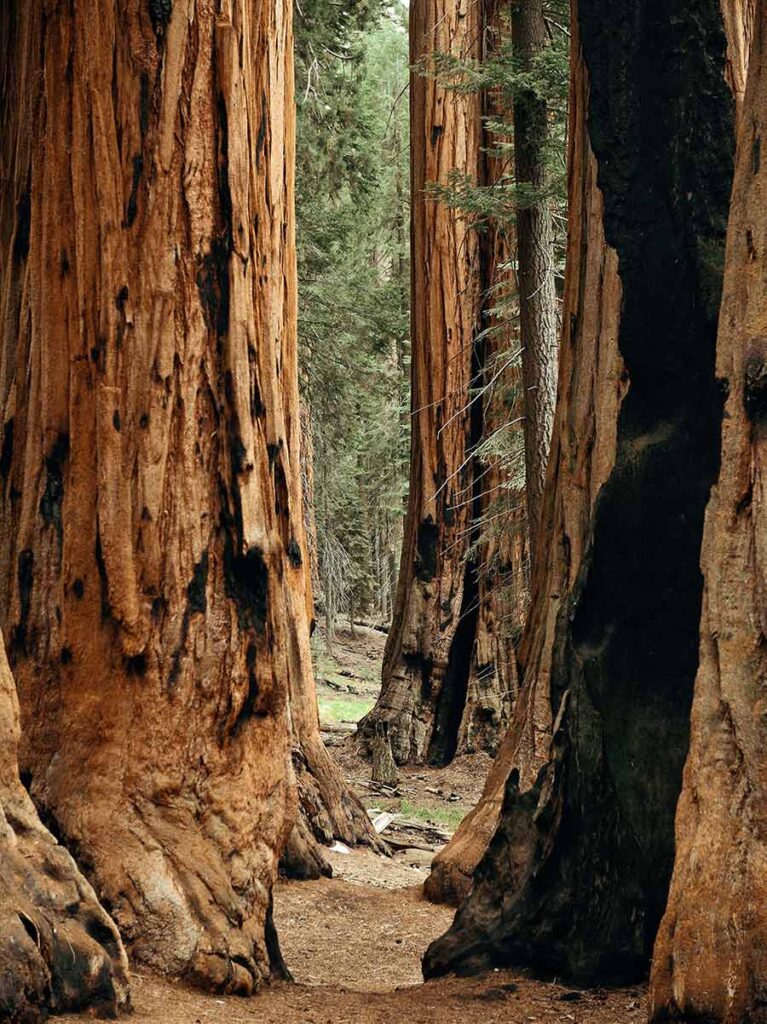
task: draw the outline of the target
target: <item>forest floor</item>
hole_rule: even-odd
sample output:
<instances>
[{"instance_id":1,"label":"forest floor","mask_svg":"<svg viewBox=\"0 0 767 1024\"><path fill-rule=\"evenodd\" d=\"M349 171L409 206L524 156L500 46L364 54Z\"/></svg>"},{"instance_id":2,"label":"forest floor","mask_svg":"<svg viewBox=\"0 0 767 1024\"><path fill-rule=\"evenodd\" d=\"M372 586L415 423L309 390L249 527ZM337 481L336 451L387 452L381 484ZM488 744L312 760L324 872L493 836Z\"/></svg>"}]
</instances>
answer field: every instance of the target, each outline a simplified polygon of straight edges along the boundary
<instances>
[{"instance_id":1,"label":"forest floor","mask_svg":"<svg viewBox=\"0 0 767 1024\"><path fill-rule=\"evenodd\" d=\"M421 766L399 768L399 784L394 788L379 786L371 782L370 762L363 756L355 736L356 724L374 705L380 689L381 666L386 637L382 631L357 625L353 636L347 628L338 630L330 654L321 629L313 637L313 653L323 737L342 769L348 783L371 814L378 812L396 813L397 817L383 837L403 849L408 840L417 845L439 846L440 833L446 836L455 831L463 817L478 801L492 760L483 753L456 758L446 769ZM414 826L410 829L405 825L409 821Z\"/></svg>"},{"instance_id":2,"label":"forest floor","mask_svg":"<svg viewBox=\"0 0 767 1024\"><path fill-rule=\"evenodd\" d=\"M427 902L420 893L435 848L479 797L490 759L483 757L461 758L447 769L402 769L396 790L371 789L369 764L360 756L352 725L376 700L384 635L360 628L356 637L340 632L332 656L315 648L321 716L329 742L347 778L373 816L385 812L398 815L383 835L398 846L391 858L341 847L329 853L334 877L308 882L279 882L275 890L275 919L284 958L296 982L274 984L252 1000L207 995L139 971L133 973L134 1024L357 1024L491 1024L502 1021L523 1024L639 1024L646 1016L644 988L581 991L532 979L523 972L497 971L473 980L449 978L422 984L420 960L428 944L450 926L454 910ZM83 1018L64 1016L63 1021L77 1022Z\"/></svg>"}]
</instances>

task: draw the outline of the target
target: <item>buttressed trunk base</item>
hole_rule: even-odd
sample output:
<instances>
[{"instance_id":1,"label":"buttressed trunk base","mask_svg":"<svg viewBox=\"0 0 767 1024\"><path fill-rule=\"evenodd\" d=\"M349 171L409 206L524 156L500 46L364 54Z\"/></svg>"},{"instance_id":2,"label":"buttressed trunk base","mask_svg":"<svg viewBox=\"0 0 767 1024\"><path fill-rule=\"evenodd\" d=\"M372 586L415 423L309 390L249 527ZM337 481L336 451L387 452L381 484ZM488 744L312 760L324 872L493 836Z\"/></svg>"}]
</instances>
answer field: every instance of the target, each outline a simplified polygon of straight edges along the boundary
<instances>
[{"instance_id":1,"label":"buttressed trunk base","mask_svg":"<svg viewBox=\"0 0 767 1024\"><path fill-rule=\"evenodd\" d=\"M291 6L283 0L114 4L105 0L75 0L66 4L6 4L0 16L4 187L0 220L0 614L18 687L23 725L20 761L32 795L92 881L135 959L213 989L248 994L282 967L271 918L271 887L297 808L290 759L289 693L301 658L289 620L306 616L297 454L298 408L295 382L292 51Z\"/></svg>"},{"instance_id":2,"label":"buttressed trunk base","mask_svg":"<svg viewBox=\"0 0 767 1024\"><path fill-rule=\"evenodd\" d=\"M32 803L18 776L19 707L0 633L0 1019L32 1022L45 1019L49 1011L58 1013L88 1009L110 1015L129 1006L127 962L117 930L67 852L41 824Z\"/></svg>"}]
</instances>

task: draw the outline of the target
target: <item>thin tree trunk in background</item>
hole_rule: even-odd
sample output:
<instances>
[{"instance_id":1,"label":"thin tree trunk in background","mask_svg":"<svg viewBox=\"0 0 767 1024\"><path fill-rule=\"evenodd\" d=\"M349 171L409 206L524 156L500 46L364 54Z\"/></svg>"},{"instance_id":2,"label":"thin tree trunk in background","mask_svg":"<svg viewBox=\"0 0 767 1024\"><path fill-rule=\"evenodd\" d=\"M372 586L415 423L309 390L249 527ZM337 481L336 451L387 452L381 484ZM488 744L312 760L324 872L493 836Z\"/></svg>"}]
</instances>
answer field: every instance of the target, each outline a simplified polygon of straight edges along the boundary
<instances>
[{"instance_id":1,"label":"thin tree trunk in background","mask_svg":"<svg viewBox=\"0 0 767 1024\"><path fill-rule=\"evenodd\" d=\"M305 528L308 560L307 600L309 604L309 615L312 631L314 627L314 595L320 591L318 543L315 501L314 466L315 454L313 440L311 412L309 406L302 403L300 407L301 428L300 433L300 456Z\"/></svg>"},{"instance_id":2,"label":"thin tree trunk in background","mask_svg":"<svg viewBox=\"0 0 767 1024\"><path fill-rule=\"evenodd\" d=\"M135 958L212 988L249 993L283 967L270 919L272 881L296 813L290 737L310 770L324 769L309 655L295 342L294 151L291 8L280 1L228 4L218 14L203 0L125 8L78 0L40 13L37 5L15 5L2 23L3 161L16 210L3 209L0 243L0 452L1 616L18 682L23 724L21 762L33 795L81 858ZM328 768L328 817L348 826L361 811Z\"/></svg>"},{"instance_id":3,"label":"thin tree trunk in background","mask_svg":"<svg viewBox=\"0 0 767 1024\"><path fill-rule=\"evenodd\" d=\"M517 208L517 271L525 412L526 491L531 554L535 555L555 411L559 353L553 251L553 228L549 200L544 199ZM514 103L514 138L516 187L543 189L547 179L546 163L549 130L547 104L531 90L521 90ZM543 0L512 0L511 15L513 52L520 72L534 70L536 59L549 45Z\"/></svg>"},{"instance_id":4,"label":"thin tree trunk in background","mask_svg":"<svg viewBox=\"0 0 767 1024\"><path fill-rule=\"evenodd\" d=\"M583 0L573 12L570 163L570 230L558 410L542 522L542 544L533 577L533 608L522 651L525 679L508 740L494 770L494 786L511 771L497 831L451 930L431 946L425 958L426 976L520 963L581 983L630 981L643 977L668 891L674 852L673 819L687 746L702 591L699 557L705 503L717 470L722 398L714 373L714 348L734 143L733 104L724 80L725 46L721 10L715 0L686 0L681 5ZM502 804L494 789L472 823ZM462 829L464 859L471 862L471 823ZM661 74L684 53L683 74Z\"/></svg>"},{"instance_id":5,"label":"thin tree trunk in background","mask_svg":"<svg viewBox=\"0 0 767 1024\"><path fill-rule=\"evenodd\" d=\"M762 149L767 127L767 5L749 1L729 4L734 24L745 28L740 56L748 54L747 38L754 33L750 61L738 59L738 46L731 48L735 89L743 82L742 68L748 63L748 85L740 123L738 156L728 234L723 303L719 323L717 374L728 394L721 438L721 470L707 510L702 556L705 585L700 632L700 661L692 710L691 743L676 820L676 859L667 909L656 941L650 990L651 1018L658 1021L681 1016L713 1022L760 1020L764 1015L764 994L767 989L767 864L765 841L767 834L767 741L764 698L767 573L767 328L765 317L765 262L767 258L767 170Z\"/></svg>"},{"instance_id":6,"label":"thin tree trunk in background","mask_svg":"<svg viewBox=\"0 0 767 1024\"><path fill-rule=\"evenodd\" d=\"M61 1013L89 1009L112 1015L128 1006L127 960L115 926L71 858L41 824L34 807L19 778L17 755L20 731L18 701L0 633L0 1017L4 1020L44 1021L49 1011Z\"/></svg>"}]
</instances>

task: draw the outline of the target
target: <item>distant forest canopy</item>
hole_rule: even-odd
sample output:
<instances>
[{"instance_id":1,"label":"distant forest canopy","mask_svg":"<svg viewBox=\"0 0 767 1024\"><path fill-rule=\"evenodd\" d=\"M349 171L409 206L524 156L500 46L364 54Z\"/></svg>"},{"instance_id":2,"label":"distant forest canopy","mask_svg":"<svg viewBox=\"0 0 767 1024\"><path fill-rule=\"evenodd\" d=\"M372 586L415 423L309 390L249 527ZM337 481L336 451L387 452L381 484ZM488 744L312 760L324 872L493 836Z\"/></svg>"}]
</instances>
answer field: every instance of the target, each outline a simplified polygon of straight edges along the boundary
<instances>
[{"instance_id":1,"label":"distant forest canopy","mask_svg":"<svg viewBox=\"0 0 767 1024\"><path fill-rule=\"evenodd\" d=\"M504 484L485 505L466 557L473 558L503 535L520 529L519 509L524 507L525 455L519 388L521 355L517 280L516 217L519 210L545 201L551 212L553 232L547 246L561 296L567 223L566 167L569 6L562 0L547 5L548 43L525 70L513 56L508 11L483 28L484 44L458 56L437 51L410 67L407 5L370 2L347 6L324 0L306 0L295 7L297 128L297 245L299 276L299 351L304 432L303 471L316 606L331 637L338 614L389 623L393 614L407 496L411 426L409 74L433 77L449 91L493 97L484 107L482 159L498 171L479 179L464 166L452 166L443 182L426 182L429 200L461 211L475 233L499 232L504 238L504 259L494 268L475 341L481 345L485 334L498 336L491 355L463 402L501 405L508 414L486 418L487 427L472 451L489 475L501 465ZM525 91L544 101L550 126L545 145L545 180L541 185L516 184L513 114L514 100ZM495 572L493 587L520 590L521 581ZM478 572L494 572L479 555ZM517 630L516 616L509 616L508 629ZM471 496L460 492L455 503L465 503Z\"/></svg>"},{"instance_id":2,"label":"distant forest canopy","mask_svg":"<svg viewBox=\"0 0 767 1024\"><path fill-rule=\"evenodd\" d=\"M297 191L299 291L299 350L305 437L304 483L312 488L307 502L317 598L331 633L337 612L371 615L381 622L389 621L396 582L408 470L409 426L409 165L407 8L402 5L359 4L355 14L326 0L310 0L296 7Z\"/></svg>"}]
</instances>

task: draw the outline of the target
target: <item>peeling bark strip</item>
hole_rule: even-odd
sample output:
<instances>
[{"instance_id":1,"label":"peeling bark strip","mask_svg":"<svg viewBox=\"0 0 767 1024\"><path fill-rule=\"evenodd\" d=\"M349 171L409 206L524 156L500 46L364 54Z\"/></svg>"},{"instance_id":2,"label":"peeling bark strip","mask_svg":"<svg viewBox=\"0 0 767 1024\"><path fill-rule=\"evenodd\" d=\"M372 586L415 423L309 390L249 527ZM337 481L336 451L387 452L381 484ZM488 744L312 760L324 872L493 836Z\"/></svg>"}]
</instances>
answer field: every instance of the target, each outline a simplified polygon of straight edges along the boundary
<instances>
[{"instance_id":1,"label":"peeling bark strip","mask_svg":"<svg viewBox=\"0 0 767 1024\"><path fill-rule=\"evenodd\" d=\"M620 2L583 0L573 17L574 33L570 180L571 226L559 403L544 512L548 548L534 579L533 611L524 646L526 676L505 755L509 780L497 833L450 932L430 946L425 961L426 976L520 962L580 982L637 980L646 970L654 935L665 904L673 859L673 818L687 746L702 586L698 562L705 503L717 470L722 396L714 376L714 349L734 137L734 104L724 81L725 47L721 10L714 0ZM550 748L546 725L557 712Z\"/></svg>"},{"instance_id":2,"label":"peeling bark strip","mask_svg":"<svg viewBox=\"0 0 767 1024\"><path fill-rule=\"evenodd\" d=\"M293 180L294 149L291 5L283 0L168 0L116 5L106 0L76 0L55 5L6 3L0 13L1 165L10 175L0 199L0 613L15 668L25 725L21 761L35 797L88 869L136 959L218 990L249 993L272 973L275 941L267 935L269 894L297 809L290 747L299 745L316 776L326 831L352 841L371 832L365 813L347 792L320 741L309 655L299 457Z\"/></svg>"},{"instance_id":3,"label":"peeling bark strip","mask_svg":"<svg viewBox=\"0 0 767 1024\"><path fill-rule=\"evenodd\" d=\"M43 826L19 778L17 756L20 729L18 701L0 633L0 1019L31 1022L45 1019L49 1012L60 1013L89 1009L111 1016L129 1006L127 960L115 926L70 857Z\"/></svg>"},{"instance_id":4,"label":"peeling bark strip","mask_svg":"<svg viewBox=\"0 0 767 1024\"><path fill-rule=\"evenodd\" d=\"M767 721L766 709L767 637L767 437L763 403L767 342L765 306L765 263L767 259L767 167L754 157L767 130L767 5L746 4L746 26L754 10L753 41L738 142L738 155L728 233L723 300L719 324L717 373L728 393L721 439L721 470L707 510L702 556L705 585L700 632L700 660L692 712L691 742L676 819L676 859L668 906L656 941L651 982L651 1018L657 1021L680 1017L711 1022L764 1021L767 986Z\"/></svg>"},{"instance_id":5,"label":"peeling bark strip","mask_svg":"<svg viewBox=\"0 0 767 1024\"><path fill-rule=\"evenodd\" d=\"M495 749L508 720L516 682L515 666L505 644L495 644L487 635L494 616L479 581L476 556L469 557L483 505L479 495L483 489L491 496L498 481L480 483L481 468L471 452L483 435L483 400L473 400L472 389L480 386L490 348L478 342L491 260L493 242L483 243L467 214L428 194L429 184L448 186L454 170L483 182L487 171L482 151L482 96L449 89L424 70L437 53L480 60L484 43L486 7L470 0L415 0L410 9L410 62L422 68L410 76L411 128L412 250L411 271L412 431L409 499L395 608L384 659L381 695L374 711L360 724L361 732L372 742L378 722L386 721L396 761L449 762L458 750Z\"/></svg>"}]
</instances>

